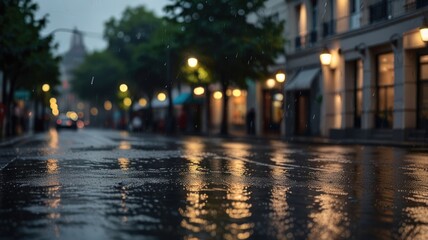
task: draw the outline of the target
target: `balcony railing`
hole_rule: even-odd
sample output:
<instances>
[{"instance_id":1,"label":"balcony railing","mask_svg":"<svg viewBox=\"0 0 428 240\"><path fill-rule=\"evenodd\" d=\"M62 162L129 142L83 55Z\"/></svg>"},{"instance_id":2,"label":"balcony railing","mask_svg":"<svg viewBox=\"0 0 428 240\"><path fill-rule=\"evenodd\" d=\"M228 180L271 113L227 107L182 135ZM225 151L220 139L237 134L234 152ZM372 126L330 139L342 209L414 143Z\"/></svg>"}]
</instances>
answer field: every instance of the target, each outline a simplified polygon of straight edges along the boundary
<instances>
[{"instance_id":1,"label":"balcony railing","mask_svg":"<svg viewBox=\"0 0 428 240\"><path fill-rule=\"evenodd\" d=\"M428 0L378 0L371 4L359 9L358 12L342 17L331 20L328 20L320 24L321 26L319 34L315 31L314 33L310 32L306 36L301 35L295 38L295 49L304 49L315 44L321 39L337 34L339 34L365 27L378 23L391 20L416 11L422 11L428 8ZM293 51L292 46L288 51Z\"/></svg>"},{"instance_id":2,"label":"balcony railing","mask_svg":"<svg viewBox=\"0 0 428 240\"><path fill-rule=\"evenodd\" d=\"M318 32L316 31L312 31L308 34L303 35L295 37L295 48L297 49L301 49L306 48L313 45L317 42L317 38Z\"/></svg>"}]
</instances>

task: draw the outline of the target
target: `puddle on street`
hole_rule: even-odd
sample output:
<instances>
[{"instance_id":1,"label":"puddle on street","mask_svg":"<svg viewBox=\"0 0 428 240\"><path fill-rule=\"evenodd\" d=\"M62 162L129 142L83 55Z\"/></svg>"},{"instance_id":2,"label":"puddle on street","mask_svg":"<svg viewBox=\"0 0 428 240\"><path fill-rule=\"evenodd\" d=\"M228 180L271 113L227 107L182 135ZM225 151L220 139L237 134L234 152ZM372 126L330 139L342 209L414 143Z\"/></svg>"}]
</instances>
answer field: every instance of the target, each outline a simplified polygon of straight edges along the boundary
<instances>
[{"instance_id":1,"label":"puddle on street","mask_svg":"<svg viewBox=\"0 0 428 240\"><path fill-rule=\"evenodd\" d=\"M116 146L95 148L70 145L71 152L82 151L81 155L88 157L73 159L46 151L38 157L22 156L0 171L0 235L21 238L74 238L78 229L85 238L114 238L129 239L143 236L157 238L210 239L382 239L428 239L428 154L424 152L413 152L398 148L349 146L304 146L273 142L261 146L250 143L241 143L229 141L196 141L192 138L178 141L174 144L159 141L154 149L140 145L134 141L116 140ZM57 144L48 143L53 148L61 147L61 139L56 139Z\"/></svg>"}]
</instances>

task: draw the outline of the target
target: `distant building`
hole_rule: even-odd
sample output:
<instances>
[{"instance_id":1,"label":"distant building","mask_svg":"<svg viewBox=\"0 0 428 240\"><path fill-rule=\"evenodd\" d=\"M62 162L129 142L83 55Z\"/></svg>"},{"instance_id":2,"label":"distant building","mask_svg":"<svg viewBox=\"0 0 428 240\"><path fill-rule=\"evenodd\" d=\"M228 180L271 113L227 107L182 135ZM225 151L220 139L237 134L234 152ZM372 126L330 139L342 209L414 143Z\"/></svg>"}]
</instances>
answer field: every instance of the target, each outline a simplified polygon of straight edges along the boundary
<instances>
[{"instance_id":1,"label":"distant building","mask_svg":"<svg viewBox=\"0 0 428 240\"><path fill-rule=\"evenodd\" d=\"M423 139L428 129L428 89L426 85L428 77L428 47L420 38L419 30L428 14L428 0L354 0L350 1L334 0L287 0L287 27L289 43L287 47L287 75L290 77L285 86L286 94L286 135L290 137L299 136L320 136L337 138L394 140L398 141ZM329 61L322 64L320 60L321 54L329 52L326 56Z\"/></svg>"},{"instance_id":2,"label":"distant building","mask_svg":"<svg viewBox=\"0 0 428 240\"><path fill-rule=\"evenodd\" d=\"M61 71L61 86L59 90L61 95L59 102L60 102L59 107L60 112L63 112L72 110L77 111L78 100L71 90L71 82L73 71L78 66L82 63L87 53L86 48L83 41L83 34L75 28L72 34L70 48L67 52L63 55L60 67Z\"/></svg>"}]
</instances>

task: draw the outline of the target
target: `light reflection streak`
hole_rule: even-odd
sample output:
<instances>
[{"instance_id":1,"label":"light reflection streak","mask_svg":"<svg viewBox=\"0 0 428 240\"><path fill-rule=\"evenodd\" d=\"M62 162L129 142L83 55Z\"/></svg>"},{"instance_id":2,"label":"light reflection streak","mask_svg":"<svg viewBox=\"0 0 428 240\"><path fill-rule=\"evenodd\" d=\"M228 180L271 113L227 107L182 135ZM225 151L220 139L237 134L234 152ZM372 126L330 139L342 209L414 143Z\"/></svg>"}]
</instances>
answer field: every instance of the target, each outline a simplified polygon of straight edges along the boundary
<instances>
[{"instance_id":1,"label":"light reflection streak","mask_svg":"<svg viewBox=\"0 0 428 240\"><path fill-rule=\"evenodd\" d=\"M408 186L410 190L404 191L403 201L407 202L408 206L404 208L402 213L405 219L399 228L400 239L428 239L428 193L426 190L428 186L427 182L428 178L428 172L425 170L428 169L428 164L426 160L426 155L418 154L407 158L408 164L404 167L405 175L408 177L406 186Z\"/></svg>"},{"instance_id":2,"label":"light reflection streak","mask_svg":"<svg viewBox=\"0 0 428 240\"><path fill-rule=\"evenodd\" d=\"M60 193L61 187L58 175L60 169L58 165L58 159L49 159L46 161L47 181L47 193L46 191L47 198L44 202L48 208L47 212L46 217L51 220L57 220L61 218L61 214L58 209L60 208L61 202L61 195ZM53 230L56 238L60 238L60 228L56 221L53 221Z\"/></svg>"},{"instance_id":3,"label":"light reflection streak","mask_svg":"<svg viewBox=\"0 0 428 240\"><path fill-rule=\"evenodd\" d=\"M201 239L197 236L204 232L208 233L212 236L214 235L217 228L216 224L207 220L210 213L208 209L207 210L208 195L201 191L207 186L203 178L202 172L200 171L204 147L203 143L192 141L186 141L184 145L184 158L188 161L187 168L188 173L184 175L186 195L186 204L184 208L180 208L179 212L183 218L180 224L180 226L190 232L184 239Z\"/></svg>"},{"instance_id":4,"label":"light reflection streak","mask_svg":"<svg viewBox=\"0 0 428 240\"><path fill-rule=\"evenodd\" d=\"M131 149L131 145L130 142L126 141L120 141L119 143L119 147L117 147L121 150L127 150Z\"/></svg>"},{"instance_id":5,"label":"light reflection streak","mask_svg":"<svg viewBox=\"0 0 428 240\"><path fill-rule=\"evenodd\" d=\"M128 217L127 215L129 210L126 203L128 196L128 190L126 186L123 186L120 191L121 197L121 211L123 215L122 217L122 221L123 223L127 223L128 221Z\"/></svg>"},{"instance_id":6,"label":"light reflection streak","mask_svg":"<svg viewBox=\"0 0 428 240\"><path fill-rule=\"evenodd\" d=\"M59 145L59 141L58 132L54 129L50 129L49 132L49 138L48 145L49 147L54 149L58 149Z\"/></svg>"},{"instance_id":7,"label":"light reflection streak","mask_svg":"<svg viewBox=\"0 0 428 240\"><path fill-rule=\"evenodd\" d=\"M232 223L227 224L225 228L227 231L223 236L224 239L249 239L253 233L254 223L250 222L249 219L252 215L251 209L252 205L249 202L251 198L251 191L249 191L249 186L246 180L245 175L247 174L248 170L244 161L240 160L240 158L246 158L250 157L250 145L237 143L224 144L226 155L231 157L227 164L227 169L231 174L227 182L229 182L226 196L227 204L225 204L225 211Z\"/></svg>"},{"instance_id":8,"label":"light reflection streak","mask_svg":"<svg viewBox=\"0 0 428 240\"><path fill-rule=\"evenodd\" d=\"M129 170L130 160L127 158L125 158L121 157L123 158L118 158L118 161L120 169L125 172Z\"/></svg>"},{"instance_id":9,"label":"light reflection streak","mask_svg":"<svg viewBox=\"0 0 428 240\"><path fill-rule=\"evenodd\" d=\"M350 223L346 212L343 212L344 202L341 202L339 196L348 195L345 191L345 187L341 178L341 173L344 173L343 165L334 162L328 163L323 162L322 168L331 170L333 171L317 171L316 174L313 185L317 187L316 191L320 193L319 195L315 196L314 201L315 206L309 216L312 219L308 225L309 232L308 239L338 239L347 238L350 236L350 232L347 228ZM320 156L321 159L325 159L327 156Z\"/></svg>"},{"instance_id":10,"label":"light reflection streak","mask_svg":"<svg viewBox=\"0 0 428 240\"><path fill-rule=\"evenodd\" d=\"M270 214L270 223L269 225L273 234L277 239L281 239L285 237L287 232L292 228L293 223L290 217L289 206L287 200L287 195L290 188L287 184L289 180L287 178L287 171L281 168L276 167L271 170L271 176L273 180L273 184L271 192L270 207L272 211ZM280 151L274 151L272 160L278 165L284 162L288 161ZM291 233L289 233L288 238L292 237Z\"/></svg>"},{"instance_id":11,"label":"light reflection streak","mask_svg":"<svg viewBox=\"0 0 428 240\"><path fill-rule=\"evenodd\" d=\"M47 162L47 173L50 174L57 174L59 169L58 164L58 160L56 159L48 159Z\"/></svg>"}]
</instances>

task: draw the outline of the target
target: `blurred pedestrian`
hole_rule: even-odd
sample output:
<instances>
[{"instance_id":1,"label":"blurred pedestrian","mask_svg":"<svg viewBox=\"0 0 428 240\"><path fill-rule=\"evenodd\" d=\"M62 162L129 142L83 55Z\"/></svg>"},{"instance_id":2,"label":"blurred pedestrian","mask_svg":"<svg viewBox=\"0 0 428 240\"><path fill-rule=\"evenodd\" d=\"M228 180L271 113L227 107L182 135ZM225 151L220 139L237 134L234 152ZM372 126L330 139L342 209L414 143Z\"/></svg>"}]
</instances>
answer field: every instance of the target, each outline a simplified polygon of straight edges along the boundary
<instances>
[{"instance_id":1,"label":"blurred pedestrian","mask_svg":"<svg viewBox=\"0 0 428 240\"><path fill-rule=\"evenodd\" d=\"M252 108L247 112L246 119L247 133L250 135L254 135L255 133L255 112L254 108Z\"/></svg>"}]
</instances>

